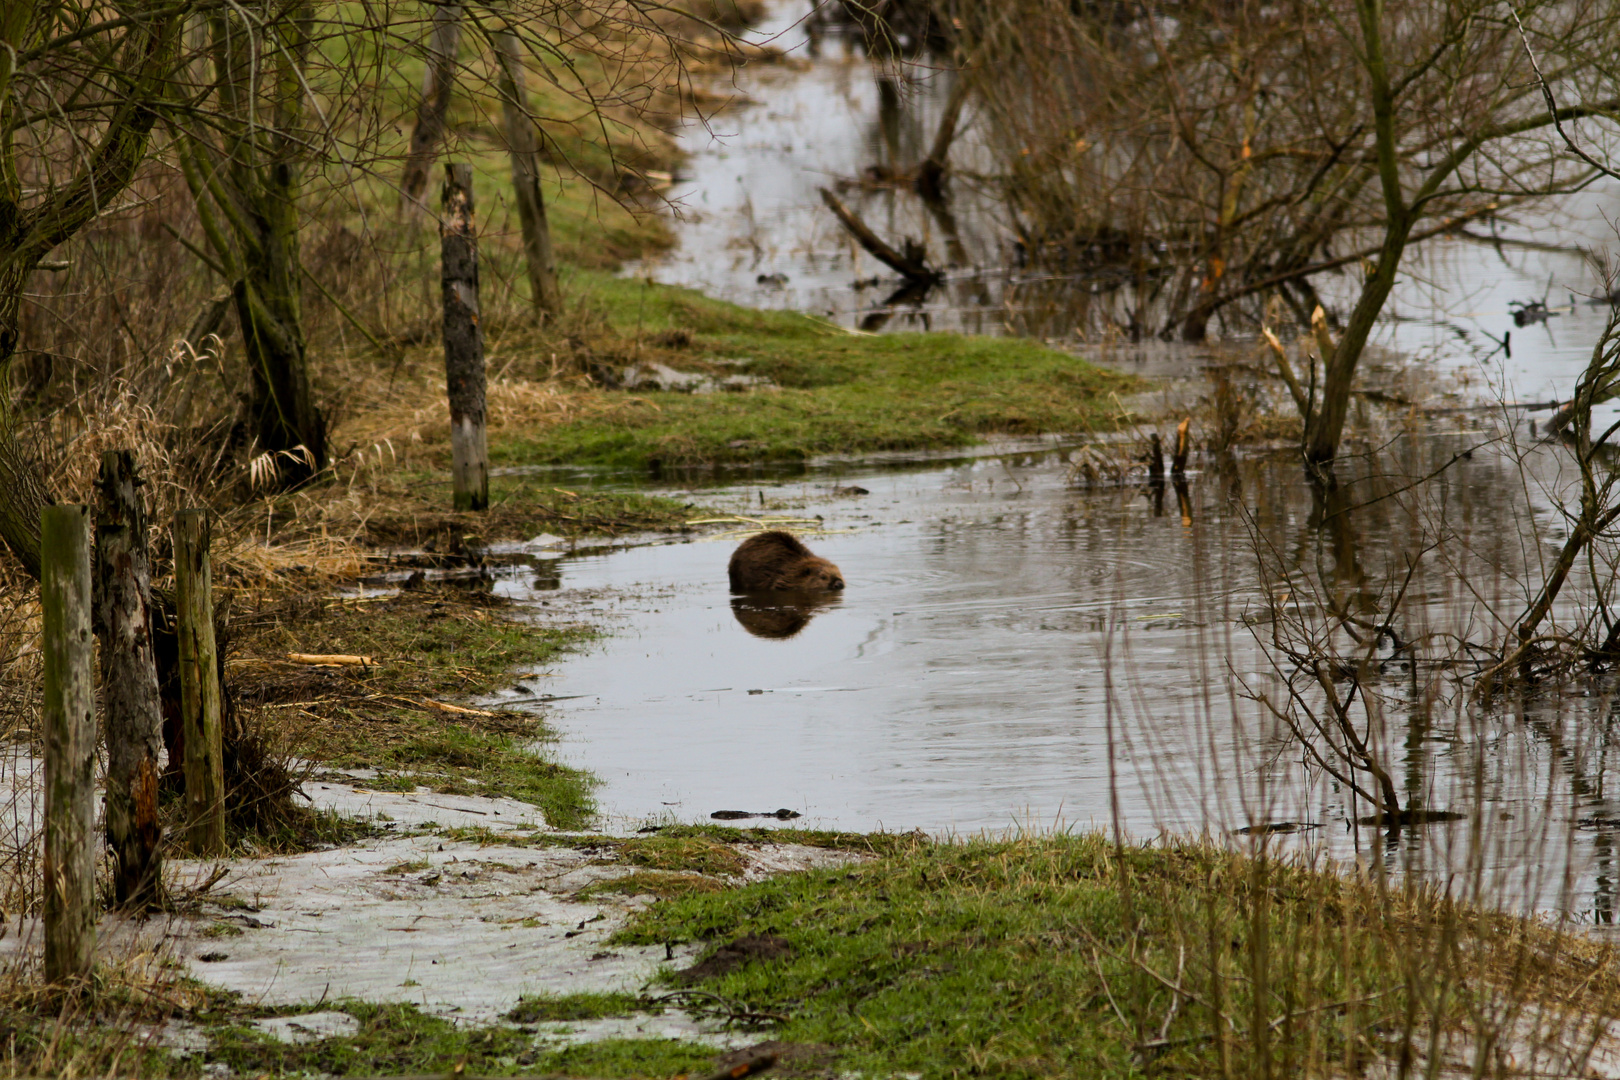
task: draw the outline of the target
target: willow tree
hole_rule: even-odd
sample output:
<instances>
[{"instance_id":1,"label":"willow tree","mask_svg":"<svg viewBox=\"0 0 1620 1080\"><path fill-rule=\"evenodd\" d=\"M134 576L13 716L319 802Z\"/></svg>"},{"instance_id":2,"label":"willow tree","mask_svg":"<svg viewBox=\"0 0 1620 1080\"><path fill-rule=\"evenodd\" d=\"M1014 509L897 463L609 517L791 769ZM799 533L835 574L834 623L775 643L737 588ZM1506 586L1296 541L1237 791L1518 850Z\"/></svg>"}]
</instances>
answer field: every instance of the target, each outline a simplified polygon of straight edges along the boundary
<instances>
[{"instance_id":1,"label":"willow tree","mask_svg":"<svg viewBox=\"0 0 1620 1080\"><path fill-rule=\"evenodd\" d=\"M179 40L192 5L186 0L136 0L114 9L100 4L47 3L42 0L5 0L0 5L0 535L30 573L38 577L40 560L39 511L49 500L36 463L19 447L10 397L11 364L20 344L21 308L30 277L50 253L118 202L147 156L158 109L180 60Z\"/></svg>"},{"instance_id":2,"label":"willow tree","mask_svg":"<svg viewBox=\"0 0 1620 1080\"><path fill-rule=\"evenodd\" d=\"M230 282L252 383L246 416L256 452L270 455L283 482L291 484L308 478L326 466L326 422L312 395L301 298L303 272L299 249L300 187L311 141L304 119L313 95L306 75L315 24L311 0L273 0L267 3L233 3L210 12L207 23L212 80L202 97L207 124L180 124L179 159L217 268Z\"/></svg>"}]
</instances>

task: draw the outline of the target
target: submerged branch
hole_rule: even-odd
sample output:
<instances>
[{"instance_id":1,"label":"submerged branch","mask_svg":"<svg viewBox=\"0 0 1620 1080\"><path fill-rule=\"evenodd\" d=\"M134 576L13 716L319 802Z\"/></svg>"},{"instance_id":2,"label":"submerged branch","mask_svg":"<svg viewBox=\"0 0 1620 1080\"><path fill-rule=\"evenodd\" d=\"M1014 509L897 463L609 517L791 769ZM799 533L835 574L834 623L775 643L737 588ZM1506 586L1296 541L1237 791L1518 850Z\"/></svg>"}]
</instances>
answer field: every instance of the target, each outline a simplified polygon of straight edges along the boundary
<instances>
[{"instance_id":1,"label":"submerged branch","mask_svg":"<svg viewBox=\"0 0 1620 1080\"><path fill-rule=\"evenodd\" d=\"M820 193L824 202L862 247L875 257L911 281L920 283L937 284L943 280L942 275L927 266L920 251L912 250L910 243L905 254L898 252L879 237L829 189L821 188Z\"/></svg>"}]
</instances>

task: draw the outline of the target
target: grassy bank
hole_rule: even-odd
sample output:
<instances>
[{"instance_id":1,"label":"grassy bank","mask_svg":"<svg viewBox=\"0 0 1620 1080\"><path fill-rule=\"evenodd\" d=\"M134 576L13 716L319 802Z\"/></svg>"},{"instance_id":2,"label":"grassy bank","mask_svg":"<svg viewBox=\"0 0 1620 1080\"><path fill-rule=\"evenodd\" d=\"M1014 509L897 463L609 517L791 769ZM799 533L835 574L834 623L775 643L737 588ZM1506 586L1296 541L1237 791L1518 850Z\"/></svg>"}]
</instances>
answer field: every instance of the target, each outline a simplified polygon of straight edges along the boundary
<instances>
[{"instance_id":1,"label":"grassy bank","mask_svg":"<svg viewBox=\"0 0 1620 1080\"><path fill-rule=\"evenodd\" d=\"M523 680L541 681L546 666L595 635L594 627L566 616L539 624L519 616L508 601L487 591L464 587L423 587L373 602L298 595L262 607L237 621L228 679L236 700L305 760L334 768L370 768L381 774L369 783L377 788L413 790L420 784L442 793L505 796L538 805L551 825L577 829L594 815L591 776L556 763L542 747L555 736L535 713L469 708L457 701ZM317 666L288 660L289 653L370 657L369 665Z\"/></svg>"},{"instance_id":2,"label":"grassy bank","mask_svg":"<svg viewBox=\"0 0 1620 1080\"><path fill-rule=\"evenodd\" d=\"M698 1044L666 1038L618 1038L563 1047L534 1040L532 1026L679 1010L708 1016L777 1049L779 1076L1064 1077L1378 1075L1397 1068L1428 1075L1495 1075L1504 1062L1535 1062L1541 1075L1575 1075L1596 1031L1620 1008L1620 969L1609 945L1547 924L1479 910L1427 891L1194 845L1118 849L1099 836L1068 836L938 843L915 837L796 833L784 838L847 848L856 862L739 885L726 846L764 839L756 830L681 830L642 839L566 838L647 874L706 877L714 884L644 908L614 940L627 945L704 945L699 961L647 988L526 998L499 1025L466 1028L401 1005L335 1002L361 1022L359 1034L290 1047L234 1025L260 1011L224 1006L197 1018L211 1029L217 1059L246 1074L288 1075L313 1070L343 1075L444 1072L656 1078L703 1073L731 1062Z\"/></svg>"},{"instance_id":3,"label":"grassy bank","mask_svg":"<svg viewBox=\"0 0 1620 1080\"><path fill-rule=\"evenodd\" d=\"M1538 1056L1552 1072L1580 1058L1594 1023L1620 1008L1620 970L1608 945L1554 927L1452 903L1424 888L1372 882L1192 845L1116 850L1100 836L938 843L919 841L865 864L782 877L736 889L691 894L650 908L619 936L629 943L708 943L707 962L667 981L684 1005L757 1020L771 1039L826 1050L825 1069L873 1075L1108 1076L1161 1075L1249 1076L1354 1075L1373 1064L1509 1055L1521 1062ZM580 1070L610 1069L620 1050L609 1049L599 1062L571 1061ZM1544 1028L1522 1027L1522 1015L1535 1015Z\"/></svg>"},{"instance_id":4,"label":"grassy bank","mask_svg":"<svg viewBox=\"0 0 1620 1080\"><path fill-rule=\"evenodd\" d=\"M1111 430L1124 412L1117 395L1139 388L1139 380L1101 369L1073 355L1028 340L938 333L881 335L854 333L801 313L749 310L686 290L577 269L566 280L572 312L562 325L545 332L516 325L491 334L498 376L491 385L490 453L495 464L601 466L643 471L669 467L803 461L819 456L961 447L991 436ZM424 375L414 388L398 381L345 429L358 444L409 447L411 467L443 469L449 458L437 378ZM753 384L740 391L699 393L620 387L631 371L654 365L716 380L742 375ZM406 371L431 372L426 351L405 364Z\"/></svg>"},{"instance_id":5,"label":"grassy bank","mask_svg":"<svg viewBox=\"0 0 1620 1080\"><path fill-rule=\"evenodd\" d=\"M1132 381L1035 342L954 334L858 335L798 313L745 310L684 290L620 280L597 280L599 300L619 315L615 329L648 359L711 376L742 375L764 380L761 388L735 394L635 393L636 402L607 414L504 437L492 449L499 460L515 462L590 462L634 467L804 460L818 455L961 447L991 434L1027 435L1111 428L1121 408L1113 395L1133 387ZM642 322L638 333L624 322L633 310ZM657 343L657 356L648 353L647 342Z\"/></svg>"}]
</instances>

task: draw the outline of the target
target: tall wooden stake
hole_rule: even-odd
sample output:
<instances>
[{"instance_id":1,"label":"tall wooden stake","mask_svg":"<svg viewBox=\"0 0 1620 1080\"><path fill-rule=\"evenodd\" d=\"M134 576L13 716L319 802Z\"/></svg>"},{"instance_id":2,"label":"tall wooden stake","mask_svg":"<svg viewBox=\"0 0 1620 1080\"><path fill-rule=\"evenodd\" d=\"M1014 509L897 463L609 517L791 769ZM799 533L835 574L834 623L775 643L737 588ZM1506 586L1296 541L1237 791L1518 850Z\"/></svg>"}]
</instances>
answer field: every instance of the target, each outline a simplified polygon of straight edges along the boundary
<instances>
[{"instance_id":1,"label":"tall wooden stake","mask_svg":"<svg viewBox=\"0 0 1620 1080\"><path fill-rule=\"evenodd\" d=\"M211 593L210 526L207 510L180 510L174 527L186 811L188 848L197 855L218 854L224 850L225 828L221 714L222 702Z\"/></svg>"},{"instance_id":2,"label":"tall wooden stake","mask_svg":"<svg viewBox=\"0 0 1620 1080\"><path fill-rule=\"evenodd\" d=\"M478 300L478 258L474 214L471 165L452 163L446 165L441 233L442 287L444 315L443 332L451 428L454 505L456 510L485 510L488 505L488 460L486 434L486 379Z\"/></svg>"},{"instance_id":3,"label":"tall wooden stake","mask_svg":"<svg viewBox=\"0 0 1620 1080\"><path fill-rule=\"evenodd\" d=\"M97 482L95 589L102 643L100 656L108 759L105 834L114 859L114 895L119 905L136 906L154 902L161 885L160 828L157 803L159 756L163 748L159 694L150 624L150 580L145 516L133 454L127 450L104 452Z\"/></svg>"},{"instance_id":4,"label":"tall wooden stake","mask_svg":"<svg viewBox=\"0 0 1620 1080\"><path fill-rule=\"evenodd\" d=\"M90 976L95 938L94 908L94 784L95 732L91 619L90 520L86 506L60 505L45 508L41 513L42 561L42 601L44 620L44 732L45 804L44 889L45 973L49 983L68 983Z\"/></svg>"},{"instance_id":5,"label":"tall wooden stake","mask_svg":"<svg viewBox=\"0 0 1620 1080\"><path fill-rule=\"evenodd\" d=\"M554 318L561 313L561 301L546 210L541 185L535 123L529 110L522 45L517 35L508 29L491 34L499 62L499 85L516 199L520 217L533 305L543 320Z\"/></svg>"}]
</instances>

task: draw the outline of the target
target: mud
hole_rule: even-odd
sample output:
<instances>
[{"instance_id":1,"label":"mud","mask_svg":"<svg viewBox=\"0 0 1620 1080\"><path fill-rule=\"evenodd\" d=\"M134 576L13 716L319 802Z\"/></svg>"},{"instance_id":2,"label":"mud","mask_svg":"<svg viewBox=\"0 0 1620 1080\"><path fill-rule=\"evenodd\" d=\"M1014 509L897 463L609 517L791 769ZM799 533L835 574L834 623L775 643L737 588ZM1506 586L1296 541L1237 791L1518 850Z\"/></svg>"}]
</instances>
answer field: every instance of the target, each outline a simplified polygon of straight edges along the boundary
<instances>
[{"instance_id":1,"label":"mud","mask_svg":"<svg viewBox=\"0 0 1620 1080\"><path fill-rule=\"evenodd\" d=\"M751 963L767 962L789 958L793 953L792 947L785 939L772 935L746 935L721 945L701 961L679 971L676 978L681 985L690 985L729 974Z\"/></svg>"}]
</instances>

